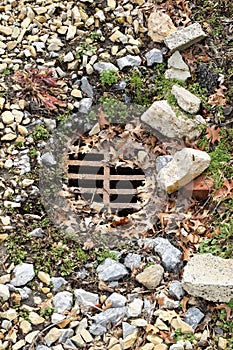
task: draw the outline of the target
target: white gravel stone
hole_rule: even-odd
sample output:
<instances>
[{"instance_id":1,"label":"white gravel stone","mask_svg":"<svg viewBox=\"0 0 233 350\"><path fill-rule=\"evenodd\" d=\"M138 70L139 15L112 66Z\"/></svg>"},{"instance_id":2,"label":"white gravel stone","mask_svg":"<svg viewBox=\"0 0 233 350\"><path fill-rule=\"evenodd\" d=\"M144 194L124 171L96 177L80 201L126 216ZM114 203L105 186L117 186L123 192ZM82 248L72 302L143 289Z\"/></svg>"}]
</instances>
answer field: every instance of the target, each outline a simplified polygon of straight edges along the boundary
<instances>
[{"instance_id":1,"label":"white gravel stone","mask_svg":"<svg viewBox=\"0 0 233 350\"><path fill-rule=\"evenodd\" d=\"M76 289L75 291L74 289L74 294L77 300L77 303L81 306L93 307L93 306L98 304L99 302L99 298L98 294L88 292L82 289Z\"/></svg>"},{"instance_id":2,"label":"white gravel stone","mask_svg":"<svg viewBox=\"0 0 233 350\"><path fill-rule=\"evenodd\" d=\"M0 284L0 298L2 298L4 300L8 300L10 296L9 287L3 284Z\"/></svg>"},{"instance_id":3,"label":"white gravel stone","mask_svg":"<svg viewBox=\"0 0 233 350\"><path fill-rule=\"evenodd\" d=\"M66 62L72 62L74 60L74 56L72 52L69 52L64 56L63 61Z\"/></svg>"},{"instance_id":4,"label":"white gravel stone","mask_svg":"<svg viewBox=\"0 0 233 350\"><path fill-rule=\"evenodd\" d=\"M7 125L12 124L14 121L14 116L11 111L4 111L1 116L3 123Z\"/></svg>"},{"instance_id":5,"label":"white gravel stone","mask_svg":"<svg viewBox=\"0 0 233 350\"><path fill-rule=\"evenodd\" d=\"M115 292L113 293L107 298L105 302L106 304L107 305L110 301L111 303L111 307L113 308L117 307L121 307L125 306L127 298L122 295Z\"/></svg>"},{"instance_id":6,"label":"white gravel stone","mask_svg":"<svg viewBox=\"0 0 233 350\"><path fill-rule=\"evenodd\" d=\"M48 346L52 345L56 341L58 340L61 334L61 330L55 327L54 327L52 328L51 328L44 338L45 341Z\"/></svg>"},{"instance_id":7,"label":"white gravel stone","mask_svg":"<svg viewBox=\"0 0 233 350\"><path fill-rule=\"evenodd\" d=\"M66 37L66 40L70 40L74 38L76 34L76 30L77 30L76 26L72 25L69 25Z\"/></svg>"},{"instance_id":8,"label":"white gravel stone","mask_svg":"<svg viewBox=\"0 0 233 350\"><path fill-rule=\"evenodd\" d=\"M162 63L163 61L163 56L162 51L155 48L151 50L146 53L145 56L147 60L147 66L151 66L156 63Z\"/></svg>"},{"instance_id":9,"label":"white gravel stone","mask_svg":"<svg viewBox=\"0 0 233 350\"><path fill-rule=\"evenodd\" d=\"M18 350L22 348L26 345L26 341L22 339L17 342L12 346L12 350Z\"/></svg>"},{"instance_id":10,"label":"white gravel stone","mask_svg":"<svg viewBox=\"0 0 233 350\"><path fill-rule=\"evenodd\" d=\"M128 305L127 310L127 316L130 317L136 317L140 316L142 311L143 301L141 299L137 298L135 299Z\"/></svg>"}]
</instances>

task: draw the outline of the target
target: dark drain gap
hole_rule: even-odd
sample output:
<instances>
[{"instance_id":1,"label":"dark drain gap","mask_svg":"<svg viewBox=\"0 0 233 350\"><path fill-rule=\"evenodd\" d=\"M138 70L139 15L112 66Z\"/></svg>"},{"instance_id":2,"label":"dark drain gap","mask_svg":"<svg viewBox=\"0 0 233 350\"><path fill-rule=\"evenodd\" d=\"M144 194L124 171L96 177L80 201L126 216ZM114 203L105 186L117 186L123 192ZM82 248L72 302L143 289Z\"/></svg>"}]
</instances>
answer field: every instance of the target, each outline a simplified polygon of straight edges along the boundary
<instances>
[{"instance_id":1,"label":"dark drain gap","mask_svg":"<svg viewBox=\"0 0 233 350\"><path fill-rule=\"evenodd\" d=\"M116 168L111 166L110 169L110 175L144 175L144 172L139 168L122 167L118 167Z\"/></svg>"},{"instance_id":2,"label":"dark drain gap","mask_svg":"<svg viewBox=\"0 0 233 350\"><path fill-rule=\"evenodd\" d=\"M103 175L104 173L104 169L103 167L89 166L83 166L69 165L68 168L68 173L85 174L94 174L92 175L98 174Z\"/></svg>"},{"instance_id":3,"label":"dark drain gap","mask_svg":"<svg viewBox=\"0 0 233 350\"><path fill-rule=\"evenodd\" d=\"M97 162L95 161L100 161L104 159L104 155L103 154L95 153L85 154L87 153L70 153L69 156L69 160L83 160Z\"/></svg>"}]
</instances>

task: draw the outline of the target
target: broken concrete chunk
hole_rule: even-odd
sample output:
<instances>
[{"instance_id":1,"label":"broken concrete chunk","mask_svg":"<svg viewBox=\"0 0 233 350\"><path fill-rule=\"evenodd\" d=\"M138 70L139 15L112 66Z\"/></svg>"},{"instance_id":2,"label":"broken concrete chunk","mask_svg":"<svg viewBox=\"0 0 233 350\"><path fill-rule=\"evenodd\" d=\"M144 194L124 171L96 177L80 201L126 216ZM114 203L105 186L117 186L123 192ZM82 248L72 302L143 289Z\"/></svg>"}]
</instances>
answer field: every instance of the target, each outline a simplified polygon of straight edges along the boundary
<instances>
[{"instance_id":1,"label":"broken concrete chunk","mask_svg":"<svg viewBox=\"0 0 233 350\"><path fill-rule=\"evenodd\" d=\"M158 137L158 133L168 138L180 138L187 137L188 139L192 139L199 136L201 132L198 127L200 124L198 121L190 119L184 116L177 116L176 114L166 100L163 100L155 102L145 111L141 117L141 121L147 124L157 132Z\"/></svg>"},{"instance_id":2,"label":"broken concrete chunk","mask_svg":"<svg viewBox=\"0 0 233 350\"><path fill-rule=\"evenodd\" d=\"M167 47L173 52L176 50L183 50L189 47L195 43L200 41L201 40L206 37L206 35L202 29L201 25L199 23L195 23L188 26L170 34L164 39L164 41Z\"/></svg>"},{"instance_id":3,"label":"broken concrete chunk","mask_svg":"<svg viewBox=\"0 0 233 350\"><path fill-rule=\"evenodd\" d=\"M164 189L170 194L176 191L191 181L202 173L209 166L210 162L210 156L206 152L190 148L185 148L180 151L176 152L172 161L168 163L165 167L160 170L157 177L158 186L163 189Z\"/></svg>"},{"instance_id":4,"label":"broken concrete chunk","mask_svg":"<svg viewBox=\"0 0 233 350\"><path fill-rule=\"evenodd\" d=\"M154 42L163 42L164 38L165 38L177 30L173 23L171 19L168 15L163 13L156 10L150 14L148 21L148 34Z\"/></svg>"},{"instance_id":5,"label":"broken concrete chunk","mask_svg":"<svg viewBox=\"0 0 233 350\"><path fill-rule=\"evenodd\" d=\"M202 254L194 255L184 268L184 271L182 283L183 287L189 294L197 297L201 297L207 300L215 302L229 302L233 296L233 259L224 259L220 257L212 256L214 255L207 253L209 254Z\"/></svg>"},{"instance_id":6,"label":"broken concrete chunk","mask_svg":"<svg viewBox=\"0 0 233 350\"><path fill-rule=\"evenodd\" d=\"M198 112L200 108L201 101L200 98L199 98L184 88L177 85L174 85L172 88L172 93L175 97L179 106L185 111L191 114L194 114Z\"/></svg>"}]
</instances>

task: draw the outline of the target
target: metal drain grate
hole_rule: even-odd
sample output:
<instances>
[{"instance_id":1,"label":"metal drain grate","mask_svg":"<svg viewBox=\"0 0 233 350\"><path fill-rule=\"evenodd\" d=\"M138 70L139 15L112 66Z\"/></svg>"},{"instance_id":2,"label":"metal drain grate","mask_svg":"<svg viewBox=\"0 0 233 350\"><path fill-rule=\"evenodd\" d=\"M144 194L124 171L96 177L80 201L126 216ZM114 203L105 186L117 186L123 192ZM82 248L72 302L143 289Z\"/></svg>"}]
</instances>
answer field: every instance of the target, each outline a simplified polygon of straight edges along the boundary
<instances>
[{"instance_id":1,"label":"metal drain grate","mask_svg":"<svg viewBox=\"0 0 233 350\"><path fill-rule=\"evenodd\" d=\"M110 208L112 212L120 212L124 210L128 210L128 213L137 211L141 209L142 204L140 199L137 195L137 188L144 185L145 175L141 168L132 168L126 164L116 167L109 163L109 153L103 150L99 151L92 150L90 153L78 153L73 152L69 154L67 174L68 180L68 185L75 194L75 199L77 200L81 197L90 203L96 202L98 203L102 203L102 210L105 209Z\"/></svg>"}]
</instances>

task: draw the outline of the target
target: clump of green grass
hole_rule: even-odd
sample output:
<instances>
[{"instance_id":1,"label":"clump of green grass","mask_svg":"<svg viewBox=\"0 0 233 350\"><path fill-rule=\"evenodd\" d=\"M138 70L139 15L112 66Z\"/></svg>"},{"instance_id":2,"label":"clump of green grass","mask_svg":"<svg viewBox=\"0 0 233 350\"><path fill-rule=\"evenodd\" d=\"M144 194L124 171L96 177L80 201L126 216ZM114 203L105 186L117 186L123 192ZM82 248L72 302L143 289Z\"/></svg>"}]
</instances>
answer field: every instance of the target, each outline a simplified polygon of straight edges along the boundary
<instances>
[{"instance_id":1,"label":"clump of green grass","mask_svg":"<svg viewBox=\"0 0 233 350\"><path fill-rule=\"evenodd\" d=\"M225 204L225 208L224 217L221 216L216 218L216 232L211 238L207 238L202 241L199 248L199 253L210 253L214 255L219 256L223 258L232 258L233 252L233 219L232 214L233 200L231 199Z\"/></svg>"},{"instance_id":2,"label":"clump of green grass","mask_svg":"<svg viewBox=\"0 0 233 350\"><path fill-rule=\"evenodd\" d=\"M100 80L103 86L107 86L106 85L110 86L117 83L118 82L120 77L118 72L114 70L108 69L106 70L104 70L100 75Z\"/></svg>"},{"instance_id":3,"label":"clump of green grass","mask_svg":"<svg viewBox=\"0 0 233 350\"><path fill-rule=\"evenodd\" d=\"M42 125L36 125L36 126L33 131L32 135L33 139L35 142L40 141L47 141L49 139L50 135L49 131Z\"/></svg>"},{"instance_id":4,"label":"clump of green grass","mask_svg":"<svg viewBox=\"0 0 233 350\"><path fill-rule=\"evenodd\" d=\"M116 98L107 96L104 96L100 98L99 101L102 105L103 112L108 116L108 120L111 122L113 120L118 121L120 122L124 120L128 117L130 112L128 106L123 103L123 102Z\"/></svg>"},{"instance_id":5,"label":"clump of green grass","mask_svg":"<svg viewBox=\"0 0 233 350\"><path fill-rule=\"evenodd\" d=\"M224 182L224 178L229 179L233 176L233 168L232 164L233 156L233 129L222 128L219 133L220 139L217 145L212 145L210 141L208 141L206 135L205 135L199 140L198 145L199 147L209 153L211 160L209 167L207 170L207 174L211 176L214 180L214 185L215 189L220 188Z\"/></svg>"}]
</instances>

